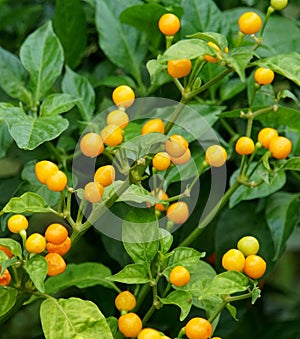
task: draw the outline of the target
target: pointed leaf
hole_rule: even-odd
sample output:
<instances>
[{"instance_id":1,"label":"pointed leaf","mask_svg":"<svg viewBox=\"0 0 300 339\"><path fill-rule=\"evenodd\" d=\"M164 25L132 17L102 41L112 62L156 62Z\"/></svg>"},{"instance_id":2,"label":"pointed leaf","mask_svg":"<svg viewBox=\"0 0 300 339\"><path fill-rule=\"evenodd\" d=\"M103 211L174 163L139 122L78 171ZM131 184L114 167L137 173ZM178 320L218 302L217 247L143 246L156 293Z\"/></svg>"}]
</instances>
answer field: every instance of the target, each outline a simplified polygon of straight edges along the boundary
<instances>
[{"instance_id":1,"label":"pointed leaf","mask_svg":"<svg viewBox=\"0 0 300 339\"><path fill-rule=\"evenodd\" d=\"M49 90L53 85L58 76L60 75L62 70L64 57L62 47L53 30L51 21L48 22L27 37L27 38L22 45L20 51L20 58L23 65L28 71L30 75L30 86L34 95L34 99L38 102Z\"/></svg>"},{"instance_id":2,"label":"pointed leaf","mask_svg":"<svg viewBox=\"0 0 300 339\"><path fill-rule=\"evenodd\" d=\"M298 194L292 194L285 192L279 192L270 196L267 202L266 213L266 217L268 226L271 232L272 237L275 249L273 261L277 260L285 247L286 243L298 222L300 217L299 210L300 203Z\"/></svg>"},{"instance_id":3,"label":"pointed leaf","mask_svg":"<svg viewBox=\"0 0 300 339\"><path fill-rule=\"evenodd\" d=\"M57 300L52 298L51 299L47 299L41 304L40 315L43 329L46 339L82 338L89 339L99 338L104 339L113 339L110 329L103 315L95 304L90 301L77 298L61 299Z\"/></svg>"},{"instance_id":4,"label":"pointed leaf","mask_svg":"<svg viewBox=\"0 0 300 339\"><path fill-rule=\"evenodd\" d=\"M228 55L224 54L224 58L226 61L227 65L233 69L239 76L241 81L245 83L245 70L246 68L253 56L253 51L251 48L243 47L239 47L241 48L236 48L229 53Z\"/></svg>"},{"instance_id":5,"label":"pointed leaf","mask_svg":"<svg viewBox=\"0 0 300 339\"><path fill-rule=\"evenodd\" d=\"M179 290L171 292L166 298L160 298L160 301L164 304L170 304L178 306L181 310L180 317L180 321L183 321L188 315L190 311L192 304L192 295L189 293L185 291Z\"/></svg>"},{"instance_id":6,"label":"pointed leaf","mask_svg":"<svg viewBox=\"0 0 300 339\"><path fill-rule=\"evenodd\" d=\"M112 276L106 278L109 279L107 280L129 284L145 284L150 282L151 281L148 276L148 272L147 267L143 264L130 264L125 266L122 270Z\"/></svg>"},{"instance_id":7,"label":"pointed leaf","mask_svg":"<svg viewBox=\"0 0 300 339\"><path fill-rule=\"evenodd\" d=\"M94 90L92 86L86 78L78 74L73 71L67 65L65 74L62 83L62 88L64 93L67 93L78 99L77 105L80 112L81 116L84 121L90 121L95 109L95 94Z\"/></svg>"},{"instance_id":8,"label":"pointed leaf","mask_svg":"<svg viewBox=\"0 0 300 339\"><path fill-rule=\"evenodd\" d=\"M10 238L0 238L0 245L5 247L9 249L15 257L22 258L22 249L20 243Z\"/></svg>"}]
</instances>

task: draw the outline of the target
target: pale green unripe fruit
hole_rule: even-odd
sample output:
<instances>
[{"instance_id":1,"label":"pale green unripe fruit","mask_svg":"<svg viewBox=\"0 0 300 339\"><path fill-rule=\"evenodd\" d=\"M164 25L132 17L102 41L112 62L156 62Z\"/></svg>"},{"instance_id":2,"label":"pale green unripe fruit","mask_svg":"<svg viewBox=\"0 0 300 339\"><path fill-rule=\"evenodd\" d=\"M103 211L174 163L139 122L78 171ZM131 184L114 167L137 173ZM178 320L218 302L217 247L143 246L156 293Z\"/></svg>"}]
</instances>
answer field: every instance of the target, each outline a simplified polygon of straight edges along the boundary
<instances>
[{"instance_id":1,"label":"pale green unripe fruit","mask_svg":"<svg viewBox=\"0 0 300 339\"><path fill-rule=\"evenodd\" d=\"M259 250L260 245L259 244L258 240L255 237L251 236L244 236L239 240L237 244L237 248L247 257L247 256L256 254Z\"/></svg>"},{"instance_id":2,"label":"pale green unripe fruit","mask_svg":"<svg viewBox=\"0 0 300 339\"><path fill-rule=\"evenodd\" d=\"M277 10L281 10L285 8L287 5L288 4L288 0L271 0L271 2L270 3L273 8L273 9Z\"/></svg>"}]
</instances>

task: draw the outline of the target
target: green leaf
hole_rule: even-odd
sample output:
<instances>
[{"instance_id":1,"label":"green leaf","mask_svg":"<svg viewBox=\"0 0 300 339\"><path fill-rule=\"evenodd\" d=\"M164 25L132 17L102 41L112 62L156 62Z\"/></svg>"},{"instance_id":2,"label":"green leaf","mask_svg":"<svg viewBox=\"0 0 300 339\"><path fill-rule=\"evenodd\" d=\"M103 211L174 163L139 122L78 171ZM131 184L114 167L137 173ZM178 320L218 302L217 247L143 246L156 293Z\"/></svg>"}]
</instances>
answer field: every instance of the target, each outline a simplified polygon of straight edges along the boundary
<instances>
[{"instance_id":1,"label":"green leaf","mask_svg":"<svg viewBox=\"0 0 300 339\"><path fill-rule=\"evenodd\" d=\"M190 311L192 304L192 295L189 293L185 291L179 290L171 292L166 298L160 298L160 301L164 304L170 304L178 306L181 310L180 317L180 321L183 321L188 315Z\"/></svg>"},{"instance_id":2,"label":"green leaf","mask_svg":"<svg viewBox=\"0 0 300 339\"><path fill-rule=\"evenodd\" d=\"M198 32L187 37L194 38L196 38L201 39L208 42L212 42L219 46L222 51L224 51L225 48L228 47L228 43L226 38L222 35L218 33L212 32ZM213 51L216 52L216 51L212 48Z\"/></svg>"},{"instance_id":3,"label":"green leaf","mask_svg":"<svg viewBox=\"0 0 300 339\"><path fill-rule=\"evenodd\" d=\"M54 28L61 43L64 49L64 53L66 62L72 69L79 65L84 55L86 49L87 43L87 29L85 16L82 4L80 0L56 0L55 12L54 16L53 21Z\"/></svg>"},{"instance_id":4,"label":"green leaf","mask_svg":"<svg viewBox=\"0 0 300 339\"><path fill-rule=\"evenodd\" d=\"M81 116L84 121L90 121L93 115L95 108L95 93L93 87L85 77L78 74L73 71L66 65L66 71L62 83L62 88L64 93L67 93L78 99L77 105L80 112Z\"/></svg>"},{"instance_id":5,"label":"green leaf","mask_svg":"<svg viewBox=\"0 0 300 339\"><path fill-rule=\"evenodd\" d=\"M153 220L153 215L148 210L144 211L141 210L138 215L133 212L129 213L126 217L127 220L124 220L122 226L122 240L126 251L135 263L142 262L148 263L152 261L156 254L159 248L159 241L158 224L157 220Z\"/></svg>"},{"instance_id":6,"label":"green leaf","mask_svg":"<svg viewBox=\"0 0 300 339\"><path fill-rule=\"evenodd\" d=\"M12 97L20 100L30 105L31 100L32 100L30 91L26 87L26 80L28 75L26 71L22 65L19 59L13 54L0 47L0 70L1 74L0 81L0 86L8 95Z\"/></svg>"},{"instance_id":7,"label":"green leaf","mask_svg":"<svg viewBox=\"0 0 300 339\"><path fill-rule=\"evenodd\" d=\"M300 171L300 157L294 157L285 161L283 165L280 168L284 170Z\"/></svg>"},{"instance_id":8,"label":"green leaf","mask_svg":"<svg viewBox=\"0 0 300 339\"><path fill-rule=\"evenodd\" d=\"M160 62L165 62L169 60L186 59L194 59L200 56L211 53L211 49L210 48L205 41L197 39L188 39L186 40L181 40L177 42L167 49L166 51L159 59Z\"/></svg>"},{"instance_id":9,"label":"green leaf","mask_svg":"<svg viewBox=\"0 0 300 339\"><path fill-rule=\"evenodd\" d=\"M239 75L241 82L245 82L246 78L245 77L245 70L246 68L253 56L253 51L254 50L249 47L241 47L231 50L228 55L224 53L223 56L225 60L227 65L233 69Z\"/></svg>"},{"instance_id":10,"label":"green leaf","mask_svg":"<svg viewBox=\"0 0 300 339\"><path fill-rule=\"evenodd\" d=\"M18 292L16 289L10 287L6 287L0 286L0 301L1 299L0 308L0 318L4 315L13 307L15 303L17 298Z\"/></svg>"},{"instance_id":11,"label":"green leaf","mask_svg":"<svg viewBox=\"0 0 300 339\"><path fill-rule=\"evenodd\" d=\"M232 194L230 198L229 207L231 208L236 205L243 200L250 200L265 197L281 189L284 185L286 181L286 176L283 170L274 173L274 177L270 179L268 170L261 165L260 164L251 177L249 181L259 182L263 179L264 180L261 184L257 186L252 188L248 186L242 185L238 187L236 191ZM232 175L230 179L231 184L235 181L239 173L239 170L236 170ZM256 165L253 162L250 167L250 171Z\"/></svg>"},{"instance_id":12,"label":"green leaf","mask_svg":"<svg viewBox=\"0 0 300 339\"><path fill-rule=\"evenodd\" d=\"M100 338L105 339L113 339L110 329L103 315L95 304L90 301L84 300L77 298L61 299L57 300L51 297L51 299L47 299L41 304L40 313L43 331L47 339L83 338L88 339Z\"/></svg>"},{"instance_id":13,"label":"green leaf","mask_svg":"<svg viewBox=\"0 0 300 339\"><path fill-rule=\"evenodd\" d=\"M22 195L23 196L18 197L14 197L10 199L10 200L4 207L0 213L0 215L4 213L40 213L53 212L53 211L48 205L42 197L35 193L31 192L27 192Z\"/></svg>"},{"instance_id":14,"label":"green leaf","mask_svg":"<svg viewBox=\"0 0 300 339\"><path fill-rule=\"evenodd\" d=\"M279 192L270 196L267 201L266 212L266 217L267 223L271 233L274 245L275 251L273 261L278 260L278 259L285 247L286 243L298 222L300 217L299 210L300 203L298 194L292 194L285 192Z\"/></svg>"},{"instance_id":15,"label":"green leaf","mask_svg":"<svg viewBox=\"0 0 300 339\"><path fill-rule=\"evenodd\" d=\"M217 276L213 278L208 288L204 291L204 295L218 295L227 294L227 295L239 292L242 292L248 289L249 285L249 280L243 273L232 271L227 271L217 275Z\"/></svg>"},{"instance_id":16,"label":"green leaf","mask_svg":"<svg viewBox=\"0 0 300 339\"><path fill-rule=\"evenodd\" d=\"M34 95L35 102L38 102L49 90L53 85L55 81L61 73L64 59L63 49L58 39L53 30L51 21L48 22L29 35L22 45L20 51L20 58L22 63L29 73L30 75L30 87Z\"/></svg>"},{"instance_id":17,"label":"green leaf","mask_svg":"<svg viewBox=\"0 0 300 339\"><path fill-rule=\"evenodd\" d=\"M150 76L150 80L151 84L154 88L157 88L161 86L166 83L171 82L171 78L167 73L164 66L157 60L156 59L152 59L147 62L146 66Z\"/></svg>"},{"instance_id":18,"label":"green leaf","mask_svg":"<svg viewBox=\"0 0 300 339\"><path fill-rule=\"evenodd\" d=\"M246 83L241 81L239 78L234 78L227 81L223 84L221 85L220 90L220 95L222 99L222 101L225 101L230 99L236 96L240 93L246 89Z\"/></svg>"},{"instance_id":19,"label":"green leaf","mask_svg":"<svg viewBox=\"0 0 300 339\"><path fill-rule=\"evenodd\" d=\"M0 104L0 158L3 158L6 154L13 141L13 140L8 130L7 126L4 121L1 121L2 120L1 115L1 107L2 105Z\"/></svg>"},{"instance_id":20,"label":"green leaf","mask_svg":"<svg viewBox=\"0 0 300 339\"><path fill-rule=\"evenodd\" d=\"M158 198L150 194L150 192L141 186L135 185L136 184L131 184L127 190L122 194L118 200L119 201L125 201L125 202L129 201L137 203L143 203L148 202L152 205L158 202L159 200Z\"/></svg>"},{"instance_id":21,"label":"green leaf","mask_svg":"<svg viewBox=\"0 0 300 339\"><path fill-rule=\"evenodd\" d=\"M280 54L273 56L269 58L261 59L255 62L255 65L272 69L275 72L289 79L294 82L300 87L300 54L293 52L288 54Z\"/></svg>"},{"instance_id":22,"label":"green leaf","mask_svg":"<svg viewBox=\"0 0 300 339\"><path fill-rule=\"evenodd\" d=\"M12 239L8 238L0 238L0 245L5 247L9 249L12 253L15 256L21 259L22 257L22 249L20 243Z\"/></svg>"},{"instance_id":23,"label":"green leaf","mask_svg":"<svg viewBox=\"0 0 300 339\"><path fill-rule=\"evenodd\" d=\"M25 114L21 107L11 107L6 110L5 115L5 121L8 127L10 133L16 142L19 148L30 150L34 149L44 142L55 139L58 136L65 130L66 130L69 124L68 120L63 118L60 116L55 116L33 117Z\"/></svg>"},{"instance_id":24,"label":"green leaf","mask_svg":"<svg viewBox=\"0 0 300 339\"><path fill-rule=\"evenodd\" d=\"M159 228L159 233L160 251L164 254L166 254L169 250L170 249L173 242L173 238L172 234L167 231L167 230L163 228Z\"/></svg>"},{"instance_id":25,"label":"green leaf","mask_svg":"<svg viewBox=\"0 0 300 339\"><path fill-rule=\"evenodd\" d=\"M179 265L186 266L191 266L199 262L200 258L204 257L205 253L204 252L200 252L192 248L186 247L178 247L168 254L168 260L167 258L166 268L163 272L163 273L166 277L168 280L170 270L175 266Z\"/></svg>"},{"instance_id":26,"label":"green leaf","mask_svg":"<svg viewBox=\"0 0 300 339\"><path fill-rule=\"evenodd\" d=\"M108 280L127 284L145 284L150 282L151 281L148 276L148 271L147 267L143 264L136 263L134 264L130 264L125 266L122 270L115 274L109 277L107 277Z\"/></svg>"},{"instance_id":27,"label":"green leaf","mask_svg":"<svg viewBox=\"0 0 300 339\"><path fill-rule=\"evenodd\" d=\"M58 114L64 113L68 111L74 107L74 106L78 101L78 99L74 98L72 95L68 94L51 94L44 99L40 108L40 115L43 116L60 115Z\"/></svg>"},{"instance_id":28,"label":"green leaf","mask_svg":"<svg viewBox=\"0 0 300 339\"><path fill-rule=\"evenodd\" d=\"M138 81L141 79L141 69L142 63L147 51L147 47L138 31L134 28L128 25L125 25L120 22L119 16L122 10L133 5L139 4L140 2L136 0L130 0L125 2L121 0L109 1L111 0L98 0L96 3L96 26L99 36L99 44L101 48L111 62L124 69Z\"/></svg>"},{"instance_id":29,"label":"green leaf","mask_svg":"<svg viewBox=\"0 0 300 339\"><path fill-rule=\"evenodd\" d=\"M48 269L48 264L46 260L43 256L39 255L34 255L26 261L24 267L30 278L34 284L37 289L42 293L46 292L45 291L44 281L47 275Z\"/></svg>"},{"instance_id":30,"label":"green leaf","mask_svg":"<svg viewBox=\"0 0 300 339\"><path fill-rule=\"evenodd\" d=\"M260 288L256 286L256 287L253 288L252 292L252 296L251 303L254 304L257 300L258 299L261 297L261 292Z\"/></svg>"},{"instance_id":31,"label":"green leaf","mask_svg":"<svg viewBox=\"0 0 300 339\"><path fill-rule=\"evenodd\" d=\"M68 264L65 271L59 275L52 277L48 278L45 283L45 289L47 294L53 294L70 287L75 286L79 288L85 288L94 286L99 285L103 286L107 288L115 288L113 283L107 280L107 277L111 276L111 272L109 268L99 263L86 262L79 264Z\"/></svg>"},{"instance_id":32,"label":"green leaf","mask_svg":"<svg viewBox=\"0 0 300 339\"><path fill-rule=\"evenodd\" d=\"M230 314L233 318L234 319L237 321L238 320L237 317L237 311L236 307L228 303L227 302L226 307Z\"/></svg>"}]
</instances>

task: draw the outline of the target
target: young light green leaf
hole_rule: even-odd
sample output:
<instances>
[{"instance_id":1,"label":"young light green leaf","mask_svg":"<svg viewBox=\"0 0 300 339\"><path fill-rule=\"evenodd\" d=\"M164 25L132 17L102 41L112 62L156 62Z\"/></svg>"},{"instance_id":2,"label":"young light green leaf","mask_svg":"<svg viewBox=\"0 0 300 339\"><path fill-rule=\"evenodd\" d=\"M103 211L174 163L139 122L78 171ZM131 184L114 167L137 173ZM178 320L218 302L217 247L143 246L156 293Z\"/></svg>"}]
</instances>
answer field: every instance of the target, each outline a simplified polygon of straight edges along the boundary
<instances>
[{"instance_id":1,"label":"young light green leaf","mask_svg":"<svg viewBox=\"0 0 300 339\"><path fill-rule=\"evenodd\" d=\"M53 22L54 28L59 39L64 49L64 53L67 64L72 68L78 66L84 55L86 49L87 41L87 29L85 15L82 4L80 0L56 0L55 11Z\"/></svg>"},{"instance_id":2,"label":"young light green leaf","mask_svg":"<svg viewBox=\"0 0 300 339\"><path fill-rule=\"evenodd\" d=\"M0 81L0 86L8 95L12 97L20 100L27 104L31 104L32 96L30 92L26 87L26 79L28 75L26 71L22 65L19 59L13 54L0 47L0 70L1 74Z\"/></svg>"},{"instance_id":3,"label":"young light green leaf","mask_svg":"<svg viewBox=\"0 0 300 339\"><path fill-rule=\"evenodd\" d=\"M154 59L152 59L147 62L146 66L150 76L151 85L155 88L162 86L162 85L171 81L171 77L168 75L163 66L158 60Z\"/></svg>"},{"instance_id":4,"label":"young light green leaf","mask_svg":"<svg viewBox=\"0 0 300 339\"><path fill-rule=\"evenodd\" d=\"M145 284L150 282L151 281L148 276L148 270L146 266L143 264L138 263L134 264L130 264L125 266L122 270L115 274L111 276L107 277L108 280L128 284Z\"/></svg>"},{"instance_id":5,"label":"young light green leaf","mask_svg":"<svg viewBox=\"0 0 300 339\"><path fill-rule=\"evenodd\" d=\"M78 101L78 99L74 98L72 95L68 94L64 94L58 93L60 94L52 94L46 97L42 104L40 108L40 115L43 116L58 115L66 112L73 108L74 106Z\"/></svg>"},{"instance_id":6,"label":"young light green leaf","mask_svg":"<svg viewBox=\"0 0 300 339\"><path fill-rule=\"evenodd\" d=\"M226 307L230 314L233 318L234 319L237 321L238 320L237 317L237 311L236 307L228 303L227 302Z\"/></svg>"},{"instance_id":7,"label":"young light green leaf","mask_svg":"<svg viewBox=\"0 0 300 339\"><path fill-rule=\"evenodd\" d=\"M173 242L173 236L167 230L163 228L159 228L159 234L160 248L160 252L163 252L161 253L166 254L169 250L170 249Z\"/></svg>"},{"instance_id":8,"label":"young light green leaf","mask_svg":"<svg viewBox=\"0 0 300 339\"><path fill-rule=\"evenodd\" d=\"M103 339L113 339L110 329L103 315L95 304L90 301L72 297L74 298L56 300L55 298L47 299L41 304L40 313L43 331L47 339L83 338L88 339L100 338Z\"/></svg>"},{"instance_id":9,"label":"young light green leaf","mask_svg":"<svg viewBox=\"0 0 300 339\"><path fill-rule=\"evenodd\" d=\"M234 271L226 271L215 276L211 282L208 287L204 292L204 296L209 295L220 295L224 294L227 295L239 292L246 291L249 286L249 279L242 273Z\"/></svg>"},{"instance_id":10,"label":"young light green leaf","mask_svg":"<svg viewBox=\"0 0 300 339\"><path fill-rule=\"evenodd\" d=\"M269 197L267 201L266 212L266 217L267 223L271 233L274 245L275 250L273 260L277 260L285 247L286 243L294 229L299 221L299 209L300 203L298 194L293 194L285 192L277 192Z\"/></svg>"},{"instance_id":11,"label":"young light green leaf","mask_svg":"<svg viewBox=\"0 0 300 339\"><path fill-rule=\"evenodd\" d=\"M288 170L296 171L300 171L300 157L294 157L285 161L281 167L281 169Z\"/></svg>"},{"instance_id":12,"label":"young light green leaf","mask_svg":"<svg viewBox=\"0 0 300 339\"><path fill-rule=\"evenodd\" d=\"M37 289L42 293L46 292L45 291L44 281L47 275L48 269L48 264L46 260L43 256L39 255L34 255L26 261L24 267L30 278L34 284Z\"/></svg>"},{"instance_id":13,"label":"young light green leaf","mask_svg":"<svg viewBox=\"0 0 300 339\"><path fill-rule=\"evenodd\" d=\"M40 213L53 212L53 211L41 196L33 192L27 192L22 195L23 196L18 197L14 197L10 199L10 200L4 207L0 213L0 215L6 213Z\"/></svg>"},{"instance_id":14,"label":"young light green leaf","mask_svg":"<svg viewBox=\"0 0 300 339\"><path fill-rule=\"evenodd\" d=\"M0 308L0 320L3 315L4 315L13 307L15 303L17 298L18 292L15 288L9 287L5 287L1 286L0 289L0 301L1 299Z\"/></svg>"},{"instance_id":15,"label":"young light green leaf","mask_svg":"<svg viewBox=\"0 0 300 339\"><path fill-rule=\"evenodd\" d=\"M228 43L227 40L224 35L214 32L198 32L187 37L192 38L196 38L201 39L207 42L213 42L223 50L227 47L228 47Z\"/></svg>"},{"instance_id":16,"label":"young light green leaf","mask_svg":"<svg viewBox=\"0 0 300 339\"><path fill-rule=\"evenodd\" d=\"M239 76L241 81L245 82L246 78L245 77L245 70L248 64L252 58L254 53L252 48L244 47L233 49L228 55L224 53L223 55L227 65L233 69Z\"/></svg>"},{"instance_id":17,"label":"young light green leaf","mask_svg":"<svg viewBox=\"0 0 300 339\"><path fill-rule=\"evenodd\" d=\"M34 94L34 100L37 102L46 94L53 85L58 76L61 74L64 58L63 49L58 39L53 30L51 21L48 22L29 35L22 45L20 51L20 58L22 63L29 73L30 75L30 85L31 89Z\"/></svg>"},{"instance_id":18,"label":"young light green leaf","mask_svg":"<svg viewBox=\"0 0 300 339\"><path fill-rule=\"evenodd\" d=\"M84 121L90 121L93 115L95 108L95 93L93 88L87 78L78 74L73 71L66 65L66 71L62 82L62 86L63 92L71 95L78 100L77 105L80 112L81 116Z\"/></svg>"},{"instance_id":19,"label":"young light green leaf","mask_svg":"<svg viewBox=\"0 0 300 339\"><path fill-rule=\"evenodd\" d=\"M170 304L178 306L181 310L180 317L180 321L183 321L188 315L192 306L192 295L188 292L180 290L177 290L172 292L165 298L160 298L160 301L164 304Z\"/></svg>"},{"instance_id":20,"label":"young light green leaf","mask_svg":"<svg viewBox=\"0 0 300 339\"><path fill-rule=\"evenodd\" d=\"M85 288L94 286L99 285L103 286L107 288L115 288L115 284L105 279L110 276L111 276L111 272L109 268L100 263L86 262L79 264L68 264L65 271L59 275L52 277L48 278L45 283L45 290L47 294L53 294L73 286L80 288Z\"/></svg>"},{"instance_id":21,"label":"young light green leaf","mask_svg":"<svg viewBox=\"0 0 300 339\"><path fill-rule=\"evenodd\" d=\"M34 149L44 142L51 140L55 138L61 134L65 130L66 130L69 124L68 120L63 118L60 116L55 116L33 117L25 114L21 107L12 107L6 110L6 114L4 118L7 125L10 133L16 142L19 148L30 150Z\"/></svg>"},{"instance_id":22,"label":"young light green leaf","mask_svg":"<svg viewBox=\"0 0 300 339\"><path fill-rule=\"evenodd\" d=\"M5 247L9 249L15 257L22 258L22 249L20 243L10 238L0 238L0 245Z\"/></svg>"}]
</instances>

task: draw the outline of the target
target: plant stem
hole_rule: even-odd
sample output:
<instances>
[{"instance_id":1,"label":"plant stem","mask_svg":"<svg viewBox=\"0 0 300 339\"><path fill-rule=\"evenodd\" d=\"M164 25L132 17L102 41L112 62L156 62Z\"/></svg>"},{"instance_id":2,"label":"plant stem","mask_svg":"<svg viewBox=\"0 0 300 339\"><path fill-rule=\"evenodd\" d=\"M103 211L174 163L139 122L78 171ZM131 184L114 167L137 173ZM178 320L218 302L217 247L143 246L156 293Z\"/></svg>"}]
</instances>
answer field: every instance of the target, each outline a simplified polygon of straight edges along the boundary
<instances>
[{"instance_id":1,"label":"plant stem","mask_svg":"<svg viewBox=\"0 0 300 339\"><path fill-rule=\"evenodd\" d=\"M228 302L227 301L223 301L219 306L212 314L208 319L208 320L211 324L223 310L226 306Z\"/></svg>"},{"instance_id":2,"label":"plant stem","mask_svg":"<svg viewBox=\"0 0 300 339\"><path fill-rule=\"evenodd\" d=\"M224 207L227 203L230 197L240 185L240 183L237 179L230 188L229 188L220 201L206 216L198 225L179 245L180 246L188 246L193 242L196 240L196 239L202 232L216 214L220 212Z\"/></svg>"},{"instance_id":3,"label":"plant stem","mask_svg":"<svg viewBox=\"0 0 300 339\"><path fill-rule=\"evenodd\" d=\"M172 128L179 115L184 108L185 106L186 101L182 98L176 107L176 108L168 121L165 127L165 134L167 135Z\"/></svg>"}]
</instances>

